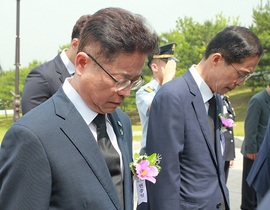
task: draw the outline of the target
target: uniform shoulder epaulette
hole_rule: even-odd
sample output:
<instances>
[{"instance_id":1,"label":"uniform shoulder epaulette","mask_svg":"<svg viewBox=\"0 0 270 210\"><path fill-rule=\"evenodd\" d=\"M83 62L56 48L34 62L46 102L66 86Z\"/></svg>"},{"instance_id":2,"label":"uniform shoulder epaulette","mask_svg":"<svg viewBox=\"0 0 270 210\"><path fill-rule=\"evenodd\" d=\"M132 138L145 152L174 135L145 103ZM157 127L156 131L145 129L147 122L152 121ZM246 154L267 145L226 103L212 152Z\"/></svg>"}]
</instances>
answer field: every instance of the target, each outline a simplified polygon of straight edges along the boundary
<instances>
[{"instance_id":1,"label":"uniform shoulder epaulette","mask_svg":"<svg viewBox=\"0 0 270 210\"><path fill-rule=\"evenodd\" d=\"M153 92L155 89L151 86L148 86L144 88L145 91L151 93L149 92Z\"/></svg>"}]
</instances>

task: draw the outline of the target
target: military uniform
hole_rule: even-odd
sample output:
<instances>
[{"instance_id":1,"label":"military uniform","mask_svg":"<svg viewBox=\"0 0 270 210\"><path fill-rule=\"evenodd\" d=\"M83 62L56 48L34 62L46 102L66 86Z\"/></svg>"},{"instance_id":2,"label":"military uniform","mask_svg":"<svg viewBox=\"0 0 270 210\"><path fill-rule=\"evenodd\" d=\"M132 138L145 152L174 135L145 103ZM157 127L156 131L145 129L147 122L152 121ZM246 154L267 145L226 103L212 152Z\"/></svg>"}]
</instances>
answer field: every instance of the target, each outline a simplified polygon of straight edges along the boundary
<instances>
[{"instance_id":1,"label":"military uniform","mask_svg":"<svg viewBox=\"0 0 270 210\"><path fill-rule=\"evenodd\" d=\"M139 114L140 119L142 126L142 137L141 146L144 147L146 146L146 139L148 123L149 115L149 107L156 93L160 87L160 86L156 80L152 78L150 82L140 88L136 93L136 103Z\"/></svg>"},{"instance_id":2,"label":"military uniform","mask_svg":"<svg viewBox=\"0 0 270 210\"><path fill-rule=\"evenodd\" d=\"M144 148L146 145L146 141L148 124L149 112L149 108L156 93L159 89L160 85L157 80L154 79L154 74L153 77L150 82L145 85L139 89L136 93L136 103L139 114L140 119L142 126L142 138L141 143L142 149L140 153L144 155ZM175 43L171 43L166 45L159 47L157 52L152 55L148 56L148 66L151 70L151 64L154 58L155 59L159 59L167 61L168 59L172 59L176 61L176 62L180 61L178 59L174 57L174 53L175 47L178 45Z\"/></svg>"}]
</instances>

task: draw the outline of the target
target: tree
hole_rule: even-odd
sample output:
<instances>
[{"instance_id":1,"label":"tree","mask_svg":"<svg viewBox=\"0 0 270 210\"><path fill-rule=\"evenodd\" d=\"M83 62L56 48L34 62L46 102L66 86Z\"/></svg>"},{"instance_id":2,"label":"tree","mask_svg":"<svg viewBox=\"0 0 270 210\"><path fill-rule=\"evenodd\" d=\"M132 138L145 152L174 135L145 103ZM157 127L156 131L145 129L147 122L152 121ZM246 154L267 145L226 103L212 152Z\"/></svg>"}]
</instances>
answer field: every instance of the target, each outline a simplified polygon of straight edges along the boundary
<instances>
[{"instance_id":1,"label":"tree","mask_svg":"<svg viewBox=\"0 0 270 210\"><path fill-rule=\"evenodd\" d=\"M70 43L68 44L67 44L59 46L58 53L60 53L65 49L69 48L70 47Z\"/></svg>"},{"instance_id":2,"label":"tree","mask_svg":"<svg viewBox=\"0 0 270 210\"><path fill-rule=\"evenodd\" d=\"M160 40L167 42L175 42L178 44L176 48L175 55L181 61L177 65L178 70L177 72L177 76L182 75L191 64L198 63L202 58L207 45L210 41L216 34L227 26L232 25L239 25L239 18L232 19L224 17L222 13L216 15L214 20L207 20L203 23L195 22L192 17L184 17L183 19L179 18L176 23L176 28L169 33L164 33L160 35Z\"/></svg>"},{"instance_id":3,"label":"tree","mask_svg":"<svg viewBox=\"0 0 270 210\"><path fill-rule=\"evenodd\" d=\"M14 79L15 71L16 70L12 69L8 71L2 71L0 75L0 89L1 89L0 93L0 97L2 105L1 104L1 109L12 109L12 104L14 97L12 94L13 91L14 93L15 77ZM20 71L19 86L20 96L21 96L24 84L25 79L30 71L32 69L37 66L41 64L41 62L34 60L28 66L28 67L21 68Z\"/></svg>"},{"instance_id":4,"label":"tree","mask_svg":"<svg viewBox=\"0 0 270 210\"><path fill-rule=\"evenodd\" d=\"M216 15L213 20L206 20L201 23L195 21L190 17L179 18L176 22L175 28L169 32L166 32L159 35L160 45L166 44L171 42L175 42L178 44L175 51L175 56L181 61L177 63L177 71L176 76L180 76L186 71L188 67L199 62L203 57L207 45L212 38L221 30L230 25L241 25L239 22L239 17L233 19L225 17L222 13ZM255 87L261 85L265 78L264 74L266 70L270 70L270 17L270 11L269 2L264 6L258 6L258 8L253 10L253 23L250 27L251 30L258 35L264 47L264 55L258 67L257 76L250 80L248 80L248 85ZM1 90L0 95L0 99L6 103L8 108L12 107L13 96L9 92L14 89L14 71L8 72L3 71L0 75L0 86ZM132 118L134 124L139 122L135 101L135 92L131 92L131 95L124 102L121 106L122 109L128 113ZM29 66L20 70L20 95L23 88L24 80L31 69L41 64L41 62L33 61ZM147 60L143 68L143 73L146 82L150 81L152 74L147 65ZM63 49L69 47L69 43L65 45L59 46L59 53ZM263 71L263 74L259 73Z\"/></svg>"},{"instance_id":5,"label":"tree","mask_svg":"<svg viewBox=\"0 0 270 210\"><path fill-rule=\"evenodd\" d=\"M269 83L270 69L270 5L268 0L267 2L263 7L262 3L255 9L253 9L253 23L250 27L250 28L259 38L263 46L264 50L264 54L257 68L258 69L247 83L248 86L252 87L253 91L256 87L264 87Z\"/></svg>"},{"instance_id":6,"label":"tree","mask_svg":"<svg viewBox=\"0 0 270 210\"><path fill-rule=\"evenodd\" d=\"M175 50L175 56L181 61L177 63L177 71L176 76L180 76L186 71L188 67L195 63L198 63L202 58L207 45L212 38L220 31L229 25L239 25L239 18L231 20L230 18L226 18L221 14L217 14L214 20L207 20L202 23L196 22L190 17L179 18L176 23L176 28L169 32L163 33L159 36L160 46L171 42L175 42L178 44ZM137 123L139 118L135 117L135 112L138 116L135 101L135 93L132 93L124 102L121 107L124 111L128 112L132 119L133 123ZM146 64L143 69L143 74L147 83L151 78L152 74Z\"/></svg>"}]
</instances>

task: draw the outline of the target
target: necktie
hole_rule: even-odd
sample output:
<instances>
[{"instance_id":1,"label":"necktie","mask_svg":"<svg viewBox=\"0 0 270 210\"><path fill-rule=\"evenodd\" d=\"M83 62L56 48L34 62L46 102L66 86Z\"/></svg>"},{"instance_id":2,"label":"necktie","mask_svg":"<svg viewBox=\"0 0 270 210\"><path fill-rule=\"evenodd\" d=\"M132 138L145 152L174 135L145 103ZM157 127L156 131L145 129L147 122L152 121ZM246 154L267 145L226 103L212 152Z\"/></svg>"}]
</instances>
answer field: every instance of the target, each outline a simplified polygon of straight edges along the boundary
<instances>
[{"instance_id":1,"label":"necktie","mask_svg":"<svg viewBox=\"0 0 270 210\"><path fill-rule=\"evenodd\" d=\"M216 106L216 100L214 95L208 102L209 102L208 116L208 120L210 128L211 135L212 137L212 139L215 143L215 122Z\"/></svg>"},{"instance_id":2,"label":"necktie","mask_svg":"<svg viewBox=\"0 0 270 210\"><path fill-rule=\"evenodd\" d=\"M122 201L122 205L124 204L123 201L123 186L121 173L120 164L120 158L118 153L113 146L109 138L108 134L106 130L106 126L105 115L103 114L98 114L94 120L92 121L96 124L97 128L97 141L101 151L105 159L107 165L114 184L116 187L121 203Z\"/></svg>"}]
</instances>

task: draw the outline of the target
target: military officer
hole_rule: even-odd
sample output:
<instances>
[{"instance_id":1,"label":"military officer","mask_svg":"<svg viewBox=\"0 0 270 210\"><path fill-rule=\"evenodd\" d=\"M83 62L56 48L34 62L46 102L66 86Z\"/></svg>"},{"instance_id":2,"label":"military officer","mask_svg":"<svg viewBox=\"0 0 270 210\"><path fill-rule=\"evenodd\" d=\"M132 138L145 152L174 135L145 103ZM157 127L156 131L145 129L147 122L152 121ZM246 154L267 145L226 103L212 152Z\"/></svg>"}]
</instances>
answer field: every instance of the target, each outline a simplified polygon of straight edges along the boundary
<instances>
[{"instance_id":1,"label":"military officer","mask_svg":"<svg viewBox=\"0 0 270 210\"><path fill-rule=\"evenodd\" d=\"M163 46L159 47L159 51L153 55L148 57L148 66L152 72L153 76L150 82L140 88L136 93L136 104L139 114L140 119L142 126L142 139L141 144L142 150L141 148L140 155L145 153L144 147L146 146L146 141L148 122L149 113L152 101L156 93L162 85L163 85L174 78L176 71L176 64L179 60L174 57L174 52L177 45L176 43L171 43Z\"/></svg>"}]
</instances>

